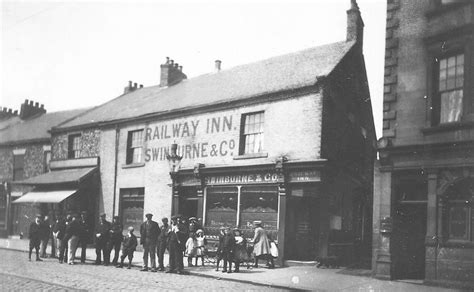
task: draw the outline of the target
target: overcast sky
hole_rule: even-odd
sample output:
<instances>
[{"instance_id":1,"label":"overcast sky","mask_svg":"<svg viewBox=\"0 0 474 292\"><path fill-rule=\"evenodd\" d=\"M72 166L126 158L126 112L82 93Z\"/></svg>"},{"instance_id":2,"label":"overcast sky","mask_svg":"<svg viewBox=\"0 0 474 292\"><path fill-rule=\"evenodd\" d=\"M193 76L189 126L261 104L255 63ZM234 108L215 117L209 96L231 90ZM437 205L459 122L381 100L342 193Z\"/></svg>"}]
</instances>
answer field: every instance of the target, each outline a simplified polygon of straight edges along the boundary
<instances>
[{"instance_id":1,"label":"overcast sky","mask_svg":"<svg viewBox=\"0 0 474 292\"><path fill-rule=\"evenodd\" d=\"M345 40L346 34L346 11L350 6L350 0L272 1L129 1L0 1L2 8L1 97L0 106L18 109L25 99L33 100L44 104L48 112L99 105L122 94L128 80L149 86L159 84L160 66L167 55L183 66L183 70L189 78L213 71L215 59L222 59L222 69L324 44ZM386 0L358 0L365 26L364 39L364 51L378 138L381 134Z\"/></svg>"}]
</instances>

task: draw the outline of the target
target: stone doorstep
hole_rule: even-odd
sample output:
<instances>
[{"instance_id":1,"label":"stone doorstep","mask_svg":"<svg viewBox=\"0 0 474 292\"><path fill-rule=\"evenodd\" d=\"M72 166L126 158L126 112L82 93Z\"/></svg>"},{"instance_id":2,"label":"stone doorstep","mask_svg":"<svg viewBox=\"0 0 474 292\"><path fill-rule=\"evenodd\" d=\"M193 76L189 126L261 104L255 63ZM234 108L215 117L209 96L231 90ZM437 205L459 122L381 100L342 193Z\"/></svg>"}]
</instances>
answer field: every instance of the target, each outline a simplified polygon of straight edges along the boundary
<instances>
[{"instance_id":1,"label":"stone doorstep","mask_svg":"<svg viewBox=\"0 0 474 292\"><path fill-rule=\"evenodd\" d=\"M303 261L291 260L288 260L284 261L284 266L316 266L317 262L315 261Z\"/></svg>"}]
</instances>

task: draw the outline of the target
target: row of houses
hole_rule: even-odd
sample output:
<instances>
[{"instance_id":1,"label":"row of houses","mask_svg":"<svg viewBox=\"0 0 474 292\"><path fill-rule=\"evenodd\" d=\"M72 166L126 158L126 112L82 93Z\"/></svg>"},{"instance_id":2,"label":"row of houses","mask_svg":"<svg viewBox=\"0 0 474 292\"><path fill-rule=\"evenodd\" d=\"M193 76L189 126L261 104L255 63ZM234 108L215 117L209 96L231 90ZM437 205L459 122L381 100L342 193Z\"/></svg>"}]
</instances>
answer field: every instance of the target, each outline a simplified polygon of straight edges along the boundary
<instances>
[{"instance_id":1,"label":"row of houses","mask_svg":"<svg viewBox=\"0 0 474 292\"><path fill-rule=\"evenodd\" d=\"M130 82L122 95L94 108L67 112L45 113L45 109L26 100L19 115L7 110L0 115L0 157L2 164L0 178L4 183L0 212L0 229L5 237L25 233L27 219L38 211L52 215L85 209L93 222L102 211L110 217L118 214L125 226L138 226L149 211L159 218L177 214L202 218L206 233L211 240L222 226L238 226L251 238L251 222L261 219L280 248L280 265L292 260L307 261L318 257L339 256L346 265L372 260L373 276L389 279L415 278L433 282L471 283L474 276L473 240L474 226L473 140L472 113L474 49L474 5L468 1L428 0L423 1L387 0L383 135L377 146L363 53L363 23L357 3L353 0L347 14L347 40L223 70L218 60L213 72L188 79L181 66L168 58L162 65L158 85L145 87Z\"/></svg>"}]
</instances>

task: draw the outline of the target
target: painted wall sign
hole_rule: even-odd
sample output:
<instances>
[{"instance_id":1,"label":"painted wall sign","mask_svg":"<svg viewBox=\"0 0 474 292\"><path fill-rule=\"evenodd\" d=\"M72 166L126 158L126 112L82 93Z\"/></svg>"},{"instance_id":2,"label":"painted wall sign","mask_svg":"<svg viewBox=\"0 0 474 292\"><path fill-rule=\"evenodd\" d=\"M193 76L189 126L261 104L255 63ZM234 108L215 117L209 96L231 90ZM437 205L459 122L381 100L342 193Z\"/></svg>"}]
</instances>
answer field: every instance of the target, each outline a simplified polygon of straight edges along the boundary
<instances>
[{"instance_id":1,"label":"painted wall sign","mask_svg":"<svg viewBox=\"0 0 474 292\"><path fill-rule=\"evenodd\" d=\"M289 177L289 181L292 182L317 182L321 181L321 176L320 171L316 170L308 170L306 171L300 171L290 172Z\"/></svg>"},{"instance_id":2,"label":"painted wall sign","mask_svg":"<svg viewBox=\"0 0 474 292\"><path fill-rule=\"evenodd\" d=\"M280 175L276 173L254 173L250 174L225 175L219 176L211 176L205 177L205 183L208 185L238 184L242 183L245 184L251 184L272 183L276 183L279 181Z\"/></svg>"},{"instance_id":3,"label":"painted wall sign","mask_svg":"<svg viewBox=\"0 0 474 292\"><path fill-rule=\"evenodd\" d=\"M238 136L238 132L239 128L233 124L233 116L229 115L216 117L199 119L188 121L163 123L163 124L151 125L145 128L144 133L145 147L144 151L145 157L145 162L166 160L166 156L170 150L170 145L174 142L178 143L177 153L185 159L191 159L213 157L221 156L220 157L237 155L237 142L231 138L212 141L216 134L233 132L233 136ZM161 143L161 146L156 145Z\"/></svg>"}]
</instances>

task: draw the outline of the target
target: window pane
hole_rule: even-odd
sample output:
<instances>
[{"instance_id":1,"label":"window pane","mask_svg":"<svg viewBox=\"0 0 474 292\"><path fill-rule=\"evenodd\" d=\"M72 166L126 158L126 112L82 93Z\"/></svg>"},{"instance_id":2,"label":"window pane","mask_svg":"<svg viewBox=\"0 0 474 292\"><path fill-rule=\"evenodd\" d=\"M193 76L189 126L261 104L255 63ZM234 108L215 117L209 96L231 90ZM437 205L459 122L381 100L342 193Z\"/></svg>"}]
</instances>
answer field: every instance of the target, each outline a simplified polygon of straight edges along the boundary
<instances>
[{"instance_id":1,"label":"window pane","mask_svg":"<svg viewBox=\"0 0 474 292\"><path fill-rule=\"evenodd\" d=\"M447 61L446 59L442 59L440 62L440 70L445 69L447 65Z\"/></svg>"},{"instance_id":2,"label":"window pane","mask_svg":"<svg viewBox=\"0 0 474 292\"><path fill-rule=\"evenodd\" d=\"M261 220L266 228L271 229L277 229L278 207L278 195L277 188L272 186L258 186L254 187L242 187L241 194L241 228L252 228L252 222L256 220Z\"/></svg>"},{"instance_id":3,"label":"window pane","mask_svg":"<svg viewBox=\"0 0 474 292\"><path fill-rule=\"evenodd\" d=\"M453 67L456 65L456 57L454 56L450 57L449 56L447 66L448 68Z\"/></svg>"},{"instance_id":4,"label":"window pane","mask_svg":"<svg viewBox=\"0 0 474 292\"><path fill-rule=\"evenodd\" d=\"M216 227L221 226L235 226L237 222L237 202L238 192L236 187L211 187L207 189L206 204L206 208L207 212L206 217L206 226Z\"/></svg>"},{"instance_id":5,"label":"window pane","mask_svg":"<svg viewBox=\"0 0 474 292\"><path fill-rule=\"evenodd\" d=\"M452 206L449 211L449 235L450 239L469 239L468 234L468 228L469 212L468 207L464 206Z\"/></svg>"},{"instance_id":6,"label":"window pane","mask_svg":"<svg viewBox=\"0 0 474 292\"><path fill-rule=\"evenodd\" d=\"M463 100L463 90L457 90L455 91L446 92L441 94L441 108L440 123L444 123L455 122L460 121L462 112Z\"/></svg>"}]
</instances>

